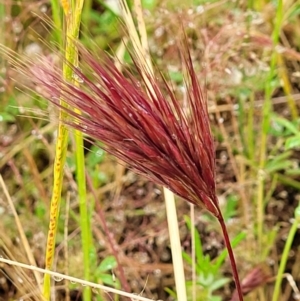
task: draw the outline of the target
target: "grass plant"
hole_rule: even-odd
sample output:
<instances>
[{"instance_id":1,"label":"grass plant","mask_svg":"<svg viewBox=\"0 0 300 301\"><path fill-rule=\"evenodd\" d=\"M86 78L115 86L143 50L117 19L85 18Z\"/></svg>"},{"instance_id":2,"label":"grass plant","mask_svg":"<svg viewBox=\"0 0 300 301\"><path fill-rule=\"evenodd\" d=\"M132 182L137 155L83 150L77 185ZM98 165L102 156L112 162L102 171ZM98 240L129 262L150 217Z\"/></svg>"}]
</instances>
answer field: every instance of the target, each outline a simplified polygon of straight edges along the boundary
<instances>
[{"instance_id":1,"label":"grass plant","mask_svg":"<svg viewBox=\"0 0 300 301\"><path fill-rule=\"evenodd\" d=\"M70 276L52 273L54 248L57 243L73 249L68 254L71 264L67 273L83 274L88 286L78 286L85 301L107 298L106 293L99 294L93 287L101 288L95 282L103 282L126 291L134 290L139 300L143 286L146 294L163 299L170 296L181 301L205 298L212 300L229 299L230 281L226 259L229 255L234 262L225 224L229 227L238 264L243 280L238 292L231 292L231 300L287 300L292 296L288 283L293 283L293 292L299 280L296 246L299 222L297 196L300 187L298 162L300 141L297 84L299 69L298 1L249 1L245 2L205 1L187 4L132 1L123 3L123 11L110 2L92 1L52 1L53 32L46 37L38 56L26 57L27 46L38 42L35 31L42 32L34 16L40 14L38 5L33 9L29 2L14 3L7 1L0 3L0 22L6 33L0 36L0 95L2 99L0 117L0 160L1 184L7 204L0 199L0 229L10 229L0 234L0 252L7 264L6 257L35 265L34 261L41 252L35 239L36 231L47 233L48 199L52 195L44 287L44 298L50 299L50 278L71 280ZM161 263L159 256L169 247L158 245L164 236L163 230L152 221L163 212L166 207L169 225L174 275L176 289L162 280L170 280L169 261ZM52 146L55 125L49 123L48 111L36 116L38 110L45 110L46 106L41 97L30 95L36 90L60 108L55 160ZM145 183L138 187L132 170L165 187L165 206L156 200L159 194L144 193ZM71 193L69 218L64 224L64 236L59 211L62 187L76 187L79 200ZM50 69L40 53L53 51L45 47L53 42L58 47L65 66ZM145 277L152 277L152 261L155 269L164 271L158 281L169 295L154 295L153 280L144 286ZM175 208L174 193L195 205L195 217L187 221L189 234L182 219L189 209L178 200ZM111 156L92 157L99 147L127 163L117 169ZM70 159L68 141L69 127L75 127L74 135L76 158ZM38 292L40 268L34 272L36 287L29 294L35 301L43 298ZM21 237L21 252L8 251L16 244L12 237ZM147 261L136 265L135 253L147 254ZM83 254L83 259L74 272L75 254ZM152 216L143 204L159 206ZM83 137L87 135L91 141L85 143L90 154L84 155ZM207 85L207 95L202 95L198 81ZM32 274L22 270L19 276L27 281ZM21 287L17 282L17 289L22 295L32 284ZM142 190L142 198L126 192L130 189L137 191ZM31 93L20 93L15 87L26 86ZM53 192L48 181L54 167ZM190 244L185 235L192 238L191 254L185 248ZM138 229L133 230L125 222L128 218ZM79 227L82 234L81 245L76 236ZM208 241L218 241L217 252ZM182 254L189 269L184 274ZM218 221L226 239L220 239ZM233 263L234 278L238 284L237 269ZM75 286L64 282L69 293ZM229 249L229 254L223 248L224 241ZM118 233L122 226L127 235ZM58 255L58 269L63 259ZM96 140L104 143L90 146ZM281 281L287 275L291 282ZM264 272L263 265L269 266L268 272ZM80 22L82 35L78 41ZM6 58L15 64L12 69ZM199 207L212 213L206 215ZM22 268L35 269L21 264ZM289 233L286 241L281 238ZM115 271L118 278L114 284ZM178 24L178 14L182 28Z\"/></svg>"},{"instance_id":2,"label":"grass plant","mask_svg":"<svg viewBox=\"0 0 300 301\"><path fill-rule=\"evenodd\" d=\"M130 74L130 80L126 79L110 61L103 52L101 64L94 59L92 54L80 46L81 54L95 77L93 81L76 67L71 68L78 79L84 82L86 89L81 89L71 83L66 83L64 79L60 77L59 72L49 72L43 64L34 64L23 72L30 72L37 84L42 86L47 95L51 95L51 101L62 97L69 105L85 113L82 115L65 107L61 106L74 120L67 120L68 124L96 139L104 142L104 149L130 165L132 169L156 182L165 186L188 201L198 206L206 208L220 223L226 246L228 252L237 289L239 300L243 300L242 290L240 284L234 257L228 234L215 192L215 169L214 146L211 134L206 103L197 80L188 48L187 41L181 47L181 54L188 76L186 80L191 87L187 87L190 115L186 115L172 91L166 82L162 79L169 96L171 103L166 100L148 65L142 64L141 52L135 51L131 56L145 86L144 91L139 88ZM93 82L101 83L100 90ZM195 125L190 125L189 117ZM153 163L153 157L159 163ZM53 81L49 82L50 77Z\"/></svg>"}]
</instances>

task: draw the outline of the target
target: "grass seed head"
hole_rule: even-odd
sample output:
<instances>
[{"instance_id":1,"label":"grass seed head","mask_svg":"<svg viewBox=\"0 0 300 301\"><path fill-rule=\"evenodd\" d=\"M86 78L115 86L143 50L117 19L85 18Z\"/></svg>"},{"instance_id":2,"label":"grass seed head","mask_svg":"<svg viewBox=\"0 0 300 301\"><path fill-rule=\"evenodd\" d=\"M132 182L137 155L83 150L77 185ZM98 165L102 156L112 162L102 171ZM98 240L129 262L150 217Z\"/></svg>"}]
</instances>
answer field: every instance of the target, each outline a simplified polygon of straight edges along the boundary
<instances>
[{"instance_id":1,"label":"grass seed head","mask_svg":"<svg viewBox=\"0 0 300 301\"><path fill-rule=\"evenodd\" d=\"M153 181L166 187L175 193L193 204L204 207L217 217L220 213L215 191L215 153L213 140L210 129L206 100L201 91L187 47L182 47L181 56L188 75L185 80L187 92L188 105L185 110L167 82L162 75L160 81L148 72L140 67L134 55L132 56L137 72L145 79L138 82L130 72L121 73L115 66L112 60L105 54L101 52L101 58L95 58L85 47L79 46L81 59L87 66L86 73L74 67L74 78L81 82L79 86L73 83L66 82L58 69L48 68L46 63L32 63L29 69L30 75L37 86L51 102L58 105L61 98L69 107L60 106L69 113L69 119L64 121L73 127L104 143L105 150L127 163L132 169ZM77 113L69 108L78 108L82 114Z\"/></svg>"}]
</instances>

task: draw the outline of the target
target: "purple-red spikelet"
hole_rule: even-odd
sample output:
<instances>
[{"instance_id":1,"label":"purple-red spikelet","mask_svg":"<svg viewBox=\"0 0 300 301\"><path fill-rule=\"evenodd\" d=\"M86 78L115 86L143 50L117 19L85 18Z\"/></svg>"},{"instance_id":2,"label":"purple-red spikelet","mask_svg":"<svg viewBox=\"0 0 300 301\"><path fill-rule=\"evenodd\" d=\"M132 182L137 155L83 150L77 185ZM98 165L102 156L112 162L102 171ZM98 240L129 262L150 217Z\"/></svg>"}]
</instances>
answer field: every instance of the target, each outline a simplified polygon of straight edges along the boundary
<instances>
[{"instance_id":1,"label":"purple-red spikelet","mask_svg":"<svg viewBox=\"0 0 300 301\"><path fill-rule=\"evenodd\" d=\"M104 143L105 150L127 163L132 169L145 176L151 180L168 188L176 194L196 205L203 206L213 214L219 218L220 212L215 192L215 152L213 140L210 129L206 100L201 91L188 50L180 52L188 75L187 84L188 107L183 110L181 101L176 98L170 87L162 77L160 83L140 67L133 56L137 73L146 75L151 87L143 81L138 82L129 71L123 75L116 67L106 54L101 53L101 58L96 58L83 47L79 46L81 59L88 68L83 72L78 69L74 68L75 76L82 81L79 87L73 84L65 82L60 71L48 67L43 63L32 64L29 70L35 82L49 100L57 104L59 98L63 99L71 108L61 108L68 111L70 117L66 122L73 127ZM74 112L73 107L82 111L81 115Z\"/></svg>"}]
</instances>

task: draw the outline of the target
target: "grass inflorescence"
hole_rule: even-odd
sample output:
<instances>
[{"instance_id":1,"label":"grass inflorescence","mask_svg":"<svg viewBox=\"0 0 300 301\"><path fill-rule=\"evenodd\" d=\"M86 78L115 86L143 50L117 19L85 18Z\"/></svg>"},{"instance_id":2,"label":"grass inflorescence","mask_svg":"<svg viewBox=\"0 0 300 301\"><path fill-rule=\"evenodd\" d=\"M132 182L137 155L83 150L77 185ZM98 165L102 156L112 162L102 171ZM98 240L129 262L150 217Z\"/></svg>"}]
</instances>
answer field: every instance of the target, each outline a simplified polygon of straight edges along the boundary
<instances>
[{"instance_id":1,"label":"grass inflorescence","mask_svg":"<svg viewBox=\"0 0 300 301\"><path fill-rule=\"evenodd\" d=\"M67 133L71 127L78 132L69 140L65 137L62 146L66 160L59 163L61 170L58 176L62 191L61 205L69 204L61 216L55 215L57 235L52 242L52 255L58 259L57 269L65 269L66 274L76 274L80 277L138 293L144 290L150 297L165 299L171 296L180 300L196 300L201 297L210 300L289 300L290 296L299 294L296 245L298 232L299 144L298 97L297 92L298 60L297 3L293 1L252 1L236 4L219 1L202 1L198 4L148 3L130 2L127 13L108 3L85 2L82 15L82 36L78 35L81 15L70 19L80 1L62 1L64 10L53 1L52 14L55 30L49 24L39 27L40 19L27 28L27 16L34 6L0 4L1 23L7 32L1 36L1 91L3 98L1 141L3 155L0 159L1 173L13 200L9 210L5 204L1 207L7 213L0 226L10 228L1 235L3 256L36 264L28 254L31 245L37 264L42 266L46 242L47 227L54 161L54 143L61 140L53 132L57 125L48 122L54 118ZM174 282L168 265L171 261L165 230L164 205L159 190L149 182L163 186L196 206L196 214L187 226L181 221L188 210L182 201L176 201L179 221L176 226L182 245L176 250L179 259L181 249L186 260L185 271L175 268L176 273L182 273L187 289L173 289ZM14 229L11 225L10 209L14 213L24 252L13 248ZM228 247L238 291L233 290L224 245ZM95 297L104 299L109 296L81 287L86 301ZM240 286L225 222L232 237L238 268L242 281ZM55 52L59 63L52 65L43 53ZM36 56L25 57L31 43L39 46ZM73 299L74 284L65 282L65 294ZM46 299L50 298L50 277L46 276ZM39 284L36 279L35 298L40 301ZM68 44L76 57L66 57ZM225 239L220 236L216 221L221 224ZM46 41L41 44L37 34L51 31L42 36ZM44 98L48 99L50 119L47 115ZM78 225L83 237L82 243L77 239ZM80 153L79 165L71 156ZM35 113L27 108L44 113L37 119ZM25 289L16 284L21 295ZM137 18L125 19L132 13ZM51 262L46 269L55 269ZM9 268L7 274L16 282L11 273ZM41 3L41 11L48 8ZM113 156L118 158L118 169ZM54 245L59 249L54 256ZM147 179L137 177L133 171ZM40 14L36 9L33 16ZM149 282L144 285L149 274Z\"/></svg>"}]
</instances>

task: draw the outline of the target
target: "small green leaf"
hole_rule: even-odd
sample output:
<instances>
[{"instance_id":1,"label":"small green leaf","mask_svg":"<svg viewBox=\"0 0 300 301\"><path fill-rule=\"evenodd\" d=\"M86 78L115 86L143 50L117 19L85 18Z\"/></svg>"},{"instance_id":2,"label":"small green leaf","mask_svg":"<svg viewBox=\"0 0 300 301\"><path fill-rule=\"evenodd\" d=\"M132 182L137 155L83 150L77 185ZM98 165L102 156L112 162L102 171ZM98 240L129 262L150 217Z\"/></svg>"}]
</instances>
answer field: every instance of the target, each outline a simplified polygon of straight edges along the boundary
<instances>
[{"instance_id":1,"label":"small green leaf","mask_svg":"<svg viewBox=\"0 0 300 301\"><path fill-rule=\"evenodd\" d=\"M238 200L237 196L232 194L233 195L228 195L228 197L226 199L226 205L224 209L224 213L223 216L225 221L227 221L231 218L236 215L237 211Z\"/></svg>"},{"instance_id":2,"label":"small green leaf","mask_svg":"<svg viewBox=\"0 0 300 301\"><path fill-rule=\"evenodd\" d=\"M14 116L11 114L6 112L2 112L1 114L0 112L0 122L14 122L15 120L15 116Z\"/></svg>"},{"instance_id":3,"label":"small green leaf","mask_svg":"<svg viewBox=\"0 0 300 301\"><path fill-rule=\"evenodd\" d=\"M177 299L177 297L176 292L175 292L169 288L165 287L164 289L173 299Z\"/></svg>"},{"instance_id":4,"label":"small green leaf","mask_svg":"<svg viewBox=\"0 0 300 301\"><path fill-rule=\"evenodd\" d=\"M300 12L300 5L298 4L294 5L294 7L292 6L290 7L293 7L289 13L287 18L290 20L298 16L299 16Z\"/></svg>"},{"instance_id":5,"label":"small green leaf","mask_svg":"<svg viewBox=\"0 0 300 301\"><path fill-rule=\"evenodd\" d=\"M116 282L114 278L111 274L98 274L98 279L101 279L102 282L107 285L115 286Z\"/></svg>"},{"instance_id":6,"label":"small green leaf","mask_svg":"<svg viewBox=\"0 0 300 301\"><path fill-rule=\"evenodd\" d=\"M293 134L297 135L299 134L299 130L297 125L296 125L292 122L284 118L280 117L278 117L275 113L272 117L273 126L272 129L276 131L274 132L277 132L277 135L280 134L282 135L283 133L287 135L288 134ZM284 130L286 129L287 131Z\"/></svg>"},{"instance_id":7,"label":"small green leaf","mask_svg":"<svg viewBox=\"0 0 300 301\"><path fill-rule=\"evenodd\" d=\"M285 149L287 150L295 148L300 147L300 136L299 132L296 136L290 137L286 139L285 144Z\"/></svg>"},{"instance_id":8,"label":"small green leaf","mask_svg":"<svg viewBox=\"0 0 300 301\"><path fill-rule=\"evenodd\" d=\"M189 264L192 265L192 261L193 261L190 255L188 254L184 251L182 251L182 256L185 261Z\"/></svg>"},{"instance_id":9,"label":"small green leaf","mask_svg":"<svg viewBox=\"0 0 300 301\"><path fill-rule=\"evenodd\" d=\"M98 164L102 163L104 159L105 155L105 151L97 146L92 146L92 147L87 157L87 162L88 166L93 167Z\"/></svg>"},{"instance_id":10,"label":"small green leaf","mask_svg":"<svg viewBox=\"0 0 300 301\"><path fill-rule=\"evenodd\" d=\"M117 265L117 264L116 260L114 256L109 256L105 258L100 264L97 269L98 272L105 272L110 270L116 267Z\"/></svg>"},{"instance_id":11,"label":"small green leaf","mask_svg":"<svg viewBox=\"0 0 300 301\"><path fill-rule=\"evenodd\" d=\"M197 283L201 285L205 288L212 287L210 286L214 283L215 279L214 275L209 273L205 275L204 274L200 274L198 278Z\"/></svg>"},{"instance_id":12,"label":"small green leaf","mask_svg":"<svg viewBox=\"0 0 300 301\"><path fill-rule=\"evenodd\" d=\"M292 161L288 160L284 161L273 161L268 164L265 169L268 173L277 172L275 171L284 170L291 168L293 165Z\"/></svg>"},{"instance_id":13,"label":"small green leaf","mask_svg":"<svg viewBox=\"0 0 300 301\"><path fill-rule=\"evenodd\" d=\"M280 155L275 156L272 158L270 158L266 164L265 170L269 173L274 172L280 170L284 170L292 167L293 165L292 161L288 159L291 157L291 151L285 151L285 152L278 154Z\"/></svg>"},{"instance_id":14,"label":"small green leaf","mask_svg":"<svg viewBox=\"0 0 300 301\"><path fill-rule=\"evenodd\" d=\"M223 287L225 284L229 283L230 280L227 278L220 278L222 279L218 279L214 280L214 281L210 287L210 289L212 292L218 289Z\"/></svg>"},{"instance_id":15,"label":"small green leaf","mask_svg":"<svg viewBox=\"0 0 300 301\"><path fill-rule=\"evenodd\" d=\"M194 227L195 231L194 230L195 236L194 234L195 245L196 259L197 265L202 266L203 262L204 256L201 239L199 233L196 228L197 227ZM191 227L192 227L190 218L189 217L185 215L184 218L187 226L190 231L191 231Z\"/></svg>"},{"instance_id":16,"label":"small green leaf","mask_svg":"<svg viewBox=\"0 0 300 301\"><path fill-rule=\"evenodd\" d=\"M296 168L298 169L293 168L291 169L287 169L285 172L286 175L295 176L299 176L300 174L300 169Z\"/></svg>"}]
</instances>

